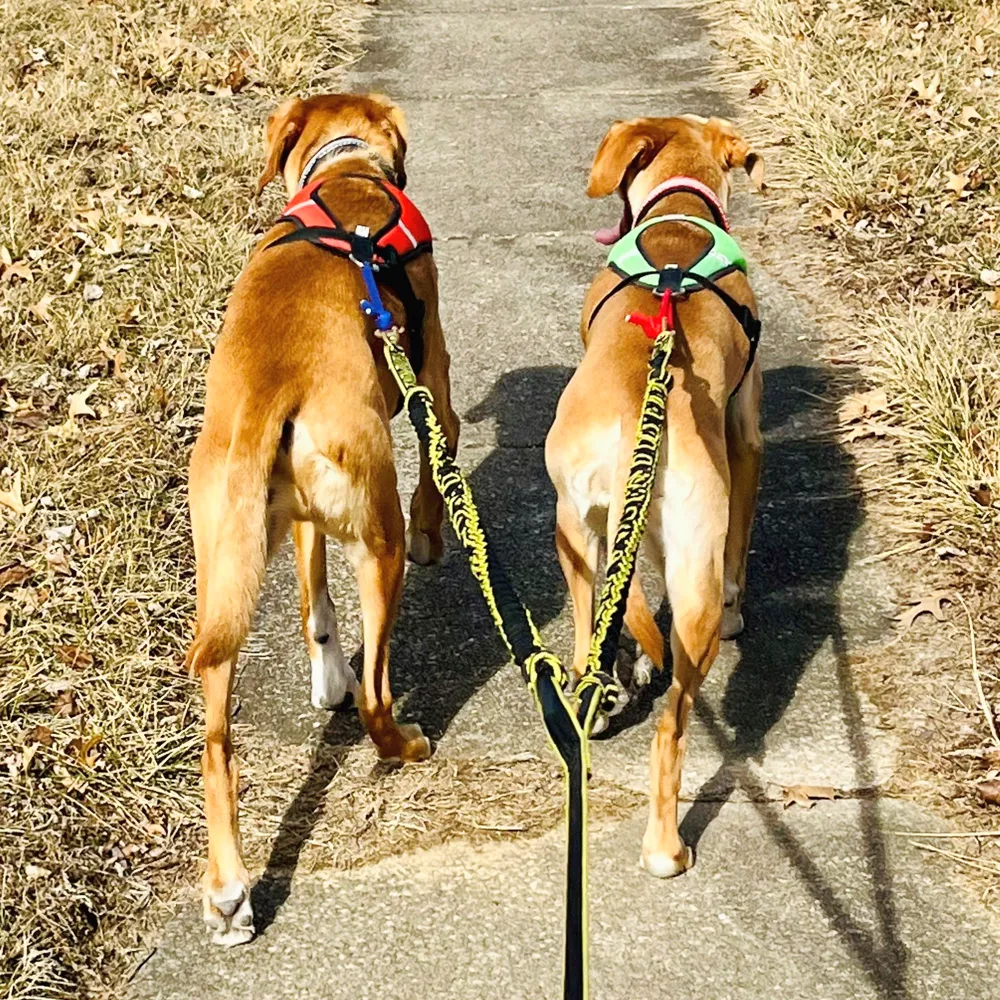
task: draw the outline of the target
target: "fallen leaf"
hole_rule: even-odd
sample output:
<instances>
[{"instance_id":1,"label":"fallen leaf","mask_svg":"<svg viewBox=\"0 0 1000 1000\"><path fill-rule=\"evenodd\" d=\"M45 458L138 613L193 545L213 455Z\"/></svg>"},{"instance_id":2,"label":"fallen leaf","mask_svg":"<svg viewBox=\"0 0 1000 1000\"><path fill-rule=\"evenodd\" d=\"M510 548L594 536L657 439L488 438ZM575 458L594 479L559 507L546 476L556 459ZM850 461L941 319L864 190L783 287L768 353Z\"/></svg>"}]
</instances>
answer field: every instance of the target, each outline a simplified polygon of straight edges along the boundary
<instances>
[{"instance_id":1,"label":"fallen leaf","mask_svg":"<svg viewBox=\"0 0 1000 1000\"><path fill-rule=\"evenodd\" d=\"M82 416L97 417L97 413L87 402L88 396L97 388L95 382L84 389L69 396L69 413L70 417Z\"/></svg>"},{"instance_id":2,"label":"fallen leaf","mask_svg":"<svg viewBox=\"0 0 1000 1000\"><path fill-rule=\"evenodd\" d=\"M85 738L81 736L70 741L67 745L67 749L80 763L89 768L93 768L97 761L99 755L95 752L95 748L103 741L103 734L95 733Z\"/></svg>"},{"instance_id":3,"label":"fallen leaf","mask_svg":"<svg viewBox=\"0 0 1000 1000\"><path fill-rule=\"evenodd\" d=\"M991 309L996 311L1000 311L1000 288L995 288L984 296Z\"/></svg>"},{"instance_id":4,"label":"fallen leaf","mask_svg":"<svg viewBox=\"0 0 1000 1000\"><path fill-rule=\"evenodd\" d=\"M84 284L83 295L84 300L90 302L96 301L102 298L104 293L101 285L94 283Z\"/></svg>"},{"instance_id":5,"label":"fallen leaf","mask_svg":"<svg viewBox=\"0 0 1000 1000\"><path fill-rule=\"evenodd\" d=\"M63 279L64 287L68 289L76 282L81 270L81 263L77 260L73 260L70 270L63 275Z\"/></svg>"},{"instance_id":6,"label":"fallen leaf","mask_svg":"<svg viewBox=\"0 0 1000 1000\"><path fill-rule=\"evenodd\" d=\"M160 111L156 109L154 109L139 116L141 122L152 127L160 127L163 123L163 117Z\"/></svg>"},{"instance_id":7,"label":"fallen leaf","mask_svg":"<svg viewBox=\"0 0 1000 1000\"><path fill-rule=\"evenodd\" d=\"M122 243L120 239L109 234L106 234L103 245L101 248L100 253L105 256L110 256L120 254L122 250Z\"/></svg>"},{"instance_id":8,"label":"fallen leaf","mask_svg":"<svg viewBox=\"0 0 1000 1000\"><path fill-rule=\"evenodd\" d=\"M28 862L25 866L25 875L30 880L36 880L49 877L53 874L51 870Z\"/></svg>"},{"instance_id":9,"label":"fallen leaf","mask_svg":"<svg viewBox=\"0 0 1000 1000\"><path fill-rule=\"evenodd\" d=\"M941 97L939 91L941 80L940 73L935 73L930 82L925 84L923 77L918 77L911 81L909 85L909 93L915 95L918 100L934 103L940 101Z\"/></svg>"},{"instance_id":10,"label":"fallen leaf","mask_svg":"<svg viewBox=\"0 0 1000 1000\"><path fill-rule=\"evenodd\" d=\"M138 226L143 228L158 227L165 230L170 224L170 220L166 217L158 215L139 212L123 219L126 224Z\"/></svg>"},{"instance_id":11,"label":"fallen leaf","mask_svg":"<svg viewBox=\"0 0 1000 1000\"><path fill-rule=\"evenodd\" d=\"M985 507L992 507L993 499L991 488L988 483L982 482L978 486L970 487L969 491L970 495L975 502Z\"/></svg>"},{"instance_id":12,"label":"fallen leaf","mask_svg":"<svg viewBox=\"0 0 1000 1000\"><path fill-rule=\"evenodd\" d=\"M969 181L969 175L964 173L950 173L944 185L946 189L952 191L955 195L960 197L963 193L968 185Z\"/></svg>"},{"instance_id":13,"label":"fallen leaf","mask_svg":"<svg viewBox=\"0 0 1000 1000\"><path fill-rule=\"evenodd\" d=\"M184 197L193 200L198 200L204 197L204 193L191 185L185 184L182 189Z\"/></svg>"},{"instance_id":14,"label":"fallen leaf","mask_svg":"<svg viewBox=\"0 0 1000 1000\"><path fill-rule=\"evenodd\" d=\"M13 261L10 252L6 246L0 246L0 265L8 266L12 265Z\"/></svg>"},{"instance_id":15,"label":"fallen leaf","mask_svg":"<svg viewBox=\"0 0 1000 1000\"><path fill-rule=\"evenodd\" d=\"M981 120L981 116L977 111L975 107L970 105L964 105L959 118L959 123L964 126L970 126L972 121L977 119Z\"/></svg>"},{"instance_id":16,"label":"fallen leaf","mask_svg":"<svg viewBox=\"0 0 1000 1000\"><path fill-rule=\"evenodd\" d=\"M980 273L980 278L985 284L993 286L1000 284L1000 271L991 269L983 269Z\"/></svg>"},{"instance_id":17,"label":"fallen leaf","mask_svg":"<svg viewBox=\"0 0 1000 1000\"><path fill-rule=\"evenodd\" d=\"M0 592L9 587L17 586L28 580L33 574L33 570L19 563L14 563L0 570Z\"/></svg>"},{"instance_id":18,"label":"fallen leaf","mask_svg":"<svg viewBox=\"0 0 1000 1000\"><path fill-rule=\"evenodd\" d=\"M9 282L15 279L31 283L34 279L30 266L25 260L18 263L5 266L2 272L2 281Z\"/></svg>"},{"instance_id":19,"label":"fallen leaf","mask_svg":"<svg viewBox=\"0 0 1000 1000\"><path fill-rule=\"evenodd\" d=\"M864 392L853 394L847 397L838 409L838 414L841 424L848 424L888 409L888 402L886 390L877 388Z\"/></svg>"},{"instance_id":20,"label":"fallen leaf","mask_svg":"<svg viewBox=\"0 0 1000 1000\"><path fill-rule=\"evenodd\" d=\"M769 80L765 78L760 78L749 90L749 98L754 99L762 95L767 89L769 85Z\"/></svg>"},{"instance_id":21,"label":"fallen leaf","mask_svg":"<svg viewBox=\"0 0 1000 1000\"><path fill-rule=\"evenodd\" d=\"M21 487L21 474L19 470L14 476L12 486L9 491L0 491L0 504L6 507L15 513L20 515L26 513L28 509L23 503Z\"/></svg>"},{"instance_id":22,"label":"fallen leaf","mask_svg":"<svg viewBox=\"0 0 1000 1000\"><path fill-rule=\"evenodd\" d=\"M55 647L55 652L61 661L73 669L82 670L92 667L95 661L94 655L76 645L68 644Z\"/></svg>"},{"instance_id":23,"label":"fallen leaf","mask_svg":"<svg viewBox=\"0 0 1000 1000\"><path fill-rule=\"evenodd\" d=\"M789 808L792 804L796 804L808 810L814 806L816 800L835 800L839 795L833 786L817 786L805 784L797 784L781 788L783 796L782 802L785 809Z\"/></svg>"},{"instance_id":24,"label":"fallen leaf","mask_svg":"<svg viewBox=\"0 0 1000 1000\"><path fill-rule=\"evenodd\" d=\"M996 805L1000 805L1000 780L994 779L979 782L976 787L978 795L987 803Z\"/></svg>"},{"instance_id":25,"label":"fallen leaf","mask_svg":"<svg viewBox=\"0 0 1000 1000\"><path fill-rule=\"evenodd\" d=\"M940 590L932 593L915 602L909 602L913 605L895 617L901 624L904 632L909 630L916 618L922 614L930 612L937 621L945 621L946 617L941 607L943 600L953 604L953 598L950 592L946 590Z\"/></svg>"},{"instance_id":26,"label":"fallen leaf","mask_svg":"<svg viewBox=\"0 0 1000 1000\"><path fill-rule=\"evenodd\" d=\"M24 741L25 745L36 743L46 747L52 746L53 740L53 734L51 729L42 725L37 725L24 734Z\"/></svg>"},{"instance_id":27,"label":"fallen leaf","mask_svg":"<svg viewBox=\"0 0 1000 1000\"><path fill-rule=\"evenodd\" d=\"M55 294L47 293L36 303L31 306L29 310L33 315L41 321L47 323L51 322L52 318L48 308L55 299Z\"/></svg>"},{"instance_id":28,"label":"fallen leaf","mask_svg":"<svg viewBox=\"0 0 1000 1000\"><path fill-rule=\"evenodd\" d=\"M56 547L45 553L46 561L50 569L55 573L63 575L71 575L72 571L67 554L61 547Z\"/></svg>"},{"instance_id":29,"label":"fallen leaf","mask_svg":"<svg viewBox=\"0 0 1000 1000\"><path fill-rule=\"evenodd\" d=\"M52 711L54 715L62 717L71 717L79 714L80 710L77 704L74 693L72 689L66 689L58 694L53 704Z\"/></svg>"}]
</instances>

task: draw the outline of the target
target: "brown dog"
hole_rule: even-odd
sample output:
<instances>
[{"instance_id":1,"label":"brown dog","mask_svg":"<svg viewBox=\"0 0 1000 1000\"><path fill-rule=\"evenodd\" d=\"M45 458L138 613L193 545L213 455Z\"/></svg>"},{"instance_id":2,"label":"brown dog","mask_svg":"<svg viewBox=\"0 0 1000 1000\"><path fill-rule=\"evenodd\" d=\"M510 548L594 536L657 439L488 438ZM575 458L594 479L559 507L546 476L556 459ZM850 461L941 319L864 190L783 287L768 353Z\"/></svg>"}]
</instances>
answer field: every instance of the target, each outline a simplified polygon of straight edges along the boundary
<instances>
[{"instance_id":1,"label":"brown dog","mask_svg":"<svg viewBox=\"0 0 1000 1000\"><path fill-rule=\"evenodd\" d=\"M400 400L369 320L358 307L366 292L361 270L347 252L326 252L304 240L275 243L303 226L283 221L264 236L235 285L208 374L205 420L191 459L189 496L197 566L197 633L188 655L189 668L200 675L205 695L207 736L203 764L209 844L204 903L205 920L219 944L240 944L253 936L248 874L242 860L237 815L237 773L229 736L234 663L248 632L268 559L292 526L298 565L303 628L312 666L312 701L333 708L358 686L339 643L334 606L327 591L325 535L341 540L357 574L363 620L364 670L358 701L361 716L381 757L410 761L427 757L431 747L417 725L399 726L393 718L389 676L389 639L403 580L404 549L421 564L441 558L443 506L424 454L405 539L388 423ZM321 204L348 233L366 225L373 234L390 225L399 209L398 191L404 186L405 124L400 109L378 96L330 95L286 102L271 115L266 128L267 165L257 192L280 172L290 196L308 179L311 212ZM411 355L422 354L417 378L431 389L451 449L457 446L459 422L450 405L449 360L438 316L436 273L428 242L400 268L409 280L410 310L396 284L381 289L385 305L409 334L401 340ZM414 296L422 314L422 347L416 352L416 332Z\"/></svg>"},{"instance_id":2,"label":"brown dog","mask_svg":"<svg viewBox=\"0 0 1000 1000\"><path fill-rule=\"evenodd\" d=\"M720 636L731 637L742 629L741 607L750 530L756 502L762 446L758 420L762 381L758 362L746 369L751 355L748 337L728 306L711 290L700 290L680 300L676 307L677 336L670 366L673 376L660 468L649 514L646 550L663 575L672 614L672 682L651 752L649 817L641 859L646 870L662 878L684 872L694 860L677 832L677 805L688 715L700 686L718 652ZM573 602L575 630L574 670L584 669L592 632L595 578L600 537L615 538L648 370L650 343L642 329L624 319L630 311L647 311L657 303L650 292L631 283L612 293L621 276L607 268L594 281L585 298L581 323L585 356L563 394L546 443L546 464L557 493L557 550ZM668 214L725 222L730 169L743 166L759 186L763 164L727 122L689 117L615 122L600 146L591 170L587 195L601 198L617 190L625 202L621 225L597 238L612 243L641 221ZM673 263L690 269L711 237L694 223L669 220L643 231L644 250L658 269ZM637 581L633 579L624 620L657 669L663 666L664 642ZM739 305L757 309L745 274L735 269L716 281Z\"/></svg>"}]
</instances>

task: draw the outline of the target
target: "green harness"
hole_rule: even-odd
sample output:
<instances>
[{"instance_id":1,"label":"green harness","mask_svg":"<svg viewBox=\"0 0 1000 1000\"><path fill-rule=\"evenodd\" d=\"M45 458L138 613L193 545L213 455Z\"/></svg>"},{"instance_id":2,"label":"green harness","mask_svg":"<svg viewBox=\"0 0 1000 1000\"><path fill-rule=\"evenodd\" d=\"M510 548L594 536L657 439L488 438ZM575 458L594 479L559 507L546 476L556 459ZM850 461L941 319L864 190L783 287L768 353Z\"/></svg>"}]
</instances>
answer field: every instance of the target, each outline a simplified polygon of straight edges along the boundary
<instances>
[{"instance_id":1,"label":"green harness","mask_svg":"<svg viewBox=\"0 0 1000 1000\"><path fill-rule=\"evenodd\" d=\"M634 279L634 283L656 291L663 265L655 264L643 246L643 235L652 227L663 222L685 222L698 226L710 235L711 242L694 263L686 268L680 291L685 294L698 290L703 287L692 275L700 276L706 280L714 281L735 270L747 273L747 264L742 249L734 238L719 226L700 218L681 215L665 215L651 218L634 227L613 244L608 257L607 265L622 277Z\"/></svg>"}]
</instances>

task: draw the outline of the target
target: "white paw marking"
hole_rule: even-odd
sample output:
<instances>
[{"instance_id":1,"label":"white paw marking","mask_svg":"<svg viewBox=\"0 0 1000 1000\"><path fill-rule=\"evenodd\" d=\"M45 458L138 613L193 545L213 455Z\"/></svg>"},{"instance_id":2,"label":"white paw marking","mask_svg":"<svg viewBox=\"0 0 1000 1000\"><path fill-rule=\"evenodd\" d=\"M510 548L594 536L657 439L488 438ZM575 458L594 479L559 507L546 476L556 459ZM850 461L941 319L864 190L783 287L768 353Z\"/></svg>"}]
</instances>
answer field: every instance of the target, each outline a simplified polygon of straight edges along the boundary
<instances>
[{"instance_id":1,"label":"white paw marking","mask_svg":"<svg viewBox=\"0 0 1000 1000\"><path fill-rule=\"evenodd\" d=\"M649 685L652 679L655 668L654 663L648 655L642 654L635 662L633 668L632 679L633 685L636 689L645 687Z\"/></svg>"},{"instance_id":2,"label":"white paw marking","mask_svg":"<svg viewBox=\"0 0 1000 1000\"><path fill-rule=\"evenodd\" d=\"M255 932L252 908L248 889L242 882L234 880L228 883L219 890L209 894L208 901L217 913L207 909L205 920L206 925L212 932L212 942L225 947L231 947L249 942L253 937Z\"/></svg>"},{"instance_id":3,"label":"white paw marking","mask_svg":"<svg viewBox=\"0 0 1000 1000\"><path fill-rule=\"evenodd\" d=\"M311 700L314 707L322 709L333 709L340 705L348 694L357 695L358 681L340 645L334 606L326 595L316 602L309 619L308 626L312 640L309 645L311 654Z\"/></svg>"},{"instance_id":4,"label":"white paw marking","mask_svg":"<svg viewBox=\"0 0 1000 1000\"><path fill-rule=\"evenodd\" d=\"M677 860L662 852L643 852L640 861L640 865L646 872L654 877L663 879L677 876L688 870L693 864L693 854L690 848L685 845L685 853L682 859Z\"/></svg>"},{"instance_id":5,"label":"white paw marking","mask_svg":"<svg viewBox=\"0 0 1000 1000\"><path fill-rule=\"evenodd\" d=\"M418 565L429 565L432 561L432 552L431 541L427 534L410 526L407 530L407 552L410 559Z\"/></svg>"}]
</instances>

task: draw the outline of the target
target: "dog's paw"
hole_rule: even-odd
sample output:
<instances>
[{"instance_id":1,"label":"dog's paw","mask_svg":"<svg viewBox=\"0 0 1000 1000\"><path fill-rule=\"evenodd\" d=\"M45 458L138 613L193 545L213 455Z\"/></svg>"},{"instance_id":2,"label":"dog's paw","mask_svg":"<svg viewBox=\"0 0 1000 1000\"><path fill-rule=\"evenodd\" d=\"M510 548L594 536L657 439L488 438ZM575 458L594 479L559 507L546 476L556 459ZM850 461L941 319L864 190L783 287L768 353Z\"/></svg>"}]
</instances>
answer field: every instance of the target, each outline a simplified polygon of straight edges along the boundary
<instances>
[{"instance_id":1,"label":"dog's paw","mask_svg":"<svg viewBox=\"0 0 1000 1000\"><path fill-rule=\"evenodd\" d=\"M406 542L408 558L417 565L429 565L439 562L443 554L443 544L441 539L434 540L426 533L415 528L411 525L407 530Z\"/></svg>"},{"instance_id":2,"label":"dog's paw","mask_svg":"<svg viewBox=\"0 0 1000 1000\"><path fill-rule=\"evenodd\" d=\"M732 639L741 634L744 628L744 620L741 612L735 606L723 608L721 624L721 637L723 640Z\"/></svg>"},{"instance_id":3,"label":"dog's paw","mask_svg":"<svg viewBox=\"0 0 1000 1000\"><path fill-rule=\"evenodd\" d=\"M234 879L219 888L207 890L204 899L204 919L206 926L212 933L212 942L227 948L250 942L254 936L255 930L249 888L242 880Z\"/></svg>"},{"instance_id":4,"label":"dog's paw","mask_svg":"<svg viewBox=\"0 0 1000 1000\"><path fill-rule=\"evenodd\" d=\"M350 694L357 700L358 680L335 638L331 636L330 644L318 646L318 655L312 660L311 683L311 704L318 709L332 710L342 705Z\"/></svg>"},{"instance_id":5,"label":"dog's paw","mask_svg":"<svg viewBox=\"0 0 1000 1000\"><path fill-rule=\"evenodd\" d=\"M654 850L647 851L644 847L640 861L640 867L654 877L662 879L674 877L681 874L691 868L694 862L693 851L687 845L683 845L683 853L676 859L666 852Z\"/></svg>"},{"instance_id":6,"label":"dog's paw","mask_svg":"<svg viewBox=\"0 0 1000 1000\"><path fill-rule=\"evenodd\" d=\"M652 680L655 669L655 665L648 655L644 654L638 657L633 665L631 683L633 690L637 690L648 686Z\"/></svg>"},{"instance_id":7,"label":"dog's paw","mask_svg":"<svg viewBox=\"0 0 1000 1000\"><path fill-rule=\"evenodd\" d=\"M423 735L420 726L413 724L395 726L395 731L390 733L383 743L377 746L380 760L386 763L412 763L428 759L432 752L432 747L429 739Z\"/></svg>"}]
</instances>

